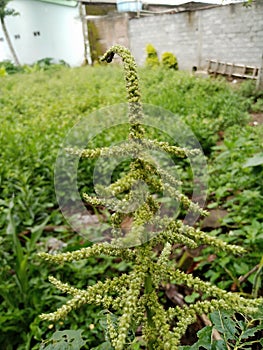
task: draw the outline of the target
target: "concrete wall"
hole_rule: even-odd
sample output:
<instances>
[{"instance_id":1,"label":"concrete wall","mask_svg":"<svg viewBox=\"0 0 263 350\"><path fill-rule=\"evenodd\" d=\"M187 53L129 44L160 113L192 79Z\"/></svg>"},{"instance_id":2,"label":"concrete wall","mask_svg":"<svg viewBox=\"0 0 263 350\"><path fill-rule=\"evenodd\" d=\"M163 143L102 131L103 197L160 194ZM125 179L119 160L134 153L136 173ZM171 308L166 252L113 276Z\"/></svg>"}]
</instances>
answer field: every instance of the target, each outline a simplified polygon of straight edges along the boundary
<instances>
[{"instance_id":1,"label":"concrete wall","mask_svg":"<svg viewBox=\"0 0 263 350\"><path fill-rule=\"evenodd\" d=\"M135 19L131 19L129 23L129 29L130 47L139 65L144 64L146 56L145 48L148 43L153 44L157 50L160 57L163 52L168 51L172 52L177 56L179 64L179 68L188 70L195 66L202 68L206 68L206 59L217 59L223 61L252 65L260 65L263 51L263 0L258 0L249 7L245 7L241 4L233 4L196 11L186 12L175 14L154 16Z\"/></svg>"},{"instance_id":2,"label":"concrete wall","mask_svg":"<svg viewBox=\"0 0 263 350\"><path fill-rule=\"evenodd\" d=\"M14 9L21 15L13 17L11 16L6 17L6 25L19 60L23 64L30 64L40 59L47 57L51 57L58 61L62 59L74 67L80 65L84 60L84 42L82 28L82 23L79 14L79 7L74 7L64 6L32 0L13 0L7 6ZM7 59L13 60L7 44L0 25L0 61Z\"/></svg>"},{"instance_id":3,"label":"concrete wall","mask_svg":"<svg viewBox=\"0 0 263 350\"><path fill-rule=\"evenodd\" d=\"M117 43L126 47L129 47L128 26L128 15L124 14L112 13L107 15L109 16L94 18L93 20L89 20L89 34L90 46L93 60L99 58L108 49L113 45L117 44ZM94 50L96 51L94 54Z\"/></svg>"}]
</instances>

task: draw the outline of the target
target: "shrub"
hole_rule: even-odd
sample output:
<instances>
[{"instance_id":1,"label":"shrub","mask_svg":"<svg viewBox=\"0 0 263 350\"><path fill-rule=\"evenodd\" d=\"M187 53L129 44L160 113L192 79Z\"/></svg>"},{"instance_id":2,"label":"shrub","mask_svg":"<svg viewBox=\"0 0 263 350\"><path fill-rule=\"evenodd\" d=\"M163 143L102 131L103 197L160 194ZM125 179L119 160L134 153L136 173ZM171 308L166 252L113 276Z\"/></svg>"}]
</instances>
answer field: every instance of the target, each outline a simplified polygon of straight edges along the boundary
<instances>
[{"instance_id":1,"label":"shrub","mask_svg":"<svg viewBox=\"0 0 263 350\"><path fill-rule=\"evenodd\" d=\"M164 52L162 55L161 62L164 67L170 69L178 70L178 64L176 56L173 53L169 52Z\"/></svg>"},{"instance_id":2,"label":"shrub","mask_svg":"<svg viewBox=\"0 0 263 350\"><path fill-rule=\"evenodd\" d=\"M0 62L0 68L3 73L2 75L11 74L17 73L22 71L22 67L18 66L17 66L14 64L9 60L5 60L5 61ZM1 76L1 72L0 74Z\"/></svg>"},{"instance_id":3,"label":"shrub","mask_svg":"<svg viewBox=\"0 0 263 350\"><path fill-rule=\"evenodd\" d=\"M153 45L149 44L147 44L146 49L147 56L146 61L146 66L153 68L154 67L159 66L160 63L159 60L157 52Z\"/></svg>"},{"instance_id":4,"label":"shrub","mask_svg":"<svg viewBox=\"0 0 263 350\"><path fill-rule=\"evenodd\" d=\"M11 61L7 60L0 62L0 76L3 76L18 73L32 73L37 71L54 70L63 67L69 67L69 66L64 60L60 60L56 63L53 58L46 57L48 58L44 58L37 61L33 64L29 65L18 66L12 63Z\"/></svg>"}]
</instances>

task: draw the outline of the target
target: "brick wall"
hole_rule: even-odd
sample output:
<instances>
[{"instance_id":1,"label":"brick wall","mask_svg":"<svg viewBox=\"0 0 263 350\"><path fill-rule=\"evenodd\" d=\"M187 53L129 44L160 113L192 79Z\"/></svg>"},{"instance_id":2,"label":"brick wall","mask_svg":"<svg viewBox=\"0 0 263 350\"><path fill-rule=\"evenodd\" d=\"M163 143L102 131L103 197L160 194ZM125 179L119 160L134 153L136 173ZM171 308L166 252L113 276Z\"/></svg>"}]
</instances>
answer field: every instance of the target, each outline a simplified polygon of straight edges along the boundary
<instances>
[{"instance_id":1,"label":"brick wall","mask_svg":"<svg viewBox=\"0 0 263 350\"><path fill-rule=\"evenodd\" d=\"M163 52L168 51L172 52L177 56L179 64L179 68L190 70L194 66L201 68L206 68L206 59L217 59L223 61L252 65L260 65L263 51L263 0L258 0L249 7L245 7L241 4L234 4L195 11L138 18L134 18L129 21L129 35L130 47L139 65L144 64L146 56L145 48L148 43L153 44L157 50L160 57Z\"/></svg>"}]
</instances>

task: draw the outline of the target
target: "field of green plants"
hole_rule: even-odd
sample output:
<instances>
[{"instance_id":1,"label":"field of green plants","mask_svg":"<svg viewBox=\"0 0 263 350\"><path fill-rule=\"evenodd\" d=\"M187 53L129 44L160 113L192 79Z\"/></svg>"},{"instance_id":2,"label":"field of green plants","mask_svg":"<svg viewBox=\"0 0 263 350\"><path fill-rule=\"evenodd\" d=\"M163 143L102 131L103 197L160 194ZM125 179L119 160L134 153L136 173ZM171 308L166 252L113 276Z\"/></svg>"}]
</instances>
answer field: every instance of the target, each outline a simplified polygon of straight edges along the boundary
<instances>
[{"instance_id":1,"label":"field of green plants","mask_svg":"<svg viewBox=\"0 0 263 350\"><path fill-rule=\"evenodd\" d=\"M95 306L87 306L71 314L67 319L54 323L39 320L39 314L53 311L67 300L48 281L49 274L66 281L80 288L122 273L131 267L119 259L106 257L90 258L84 261L60 266L49 264L39 259L37 252L58 250L71 251L92 245L73 231L61 214L56 200L54 186L54 166L58 152L69 130L82 118L103 107L125 102L126 94L121 66L106 66L71 68L61 65L41 68L0 76L0 138L1 142L0 173L0 333L0 343L3 350L29 350L40 349L41 343L54 336L56 331L72 330L84 349L112 349L100 346L105 340L105 313ZM246 255L235 257L223 252L216 255L212 248L203 246L199 249L191 251L183 247L174 247L174 258L181 269L210 282L227 291L239 292L252 298L263 296L262 280L263 274L263 215L262 211L263 193L263 151L262 147L263 131L263 91L256 91L254 82L248 81L232 84L222 79L196 77L184 72L169 70L159 67L152 69L142 67L139 71L143 102L161 107L172 112L189 125L199 141L207 158L209 173L209 191L206 207L211 213L210 217L197 224L212 235L247 249ZM212 323L222 337L222 349L261 349L263 336L263 311L255 315L235 315L236 319L224 313L210 316ZM210 349L211 327L205 319L200 319L188 332L182 342L183 349ZM176 290L170 285L160 289L160 297L164 303L175 303L178 294L186 304L196 297L187 290ZM92 163L81 164L79 187L92 194ZM186 173L181 175L185 183L185 192L190 186L191 176ZM71 347L53 347L47 343L42 343L42 349L74 349ZM96 120L90 120L90 127L96 124ZM103 137L98 142L104 143Z\"/></svg>"}]
</instances>

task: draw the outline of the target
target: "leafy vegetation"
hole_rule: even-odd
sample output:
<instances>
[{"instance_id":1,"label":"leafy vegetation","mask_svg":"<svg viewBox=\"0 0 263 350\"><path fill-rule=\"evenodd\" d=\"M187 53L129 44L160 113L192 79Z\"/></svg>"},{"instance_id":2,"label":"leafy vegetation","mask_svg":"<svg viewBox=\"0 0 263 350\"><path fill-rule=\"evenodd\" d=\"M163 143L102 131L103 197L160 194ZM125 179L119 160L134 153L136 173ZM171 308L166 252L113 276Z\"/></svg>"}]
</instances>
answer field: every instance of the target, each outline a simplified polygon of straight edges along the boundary
<instances>
[{"instance_id":1,"label":"leafy vegetation","mask_svg":"<svg viewBox=\"0 0 263 350\"><path fill-rule=\"evenodd\" d=\"M146 59L146 66L151 68L159 66L160 64L157 52L153 45L151 44L147 44L146 49L147 56Z\"/></svg>"},{"instance_id":2,"label":"leafy vegetation","mask_svg":"<svg viewBox=\"0 0 263 350\"><path fill-rule=\"evenodd\" d=\"M177 59L173 53L169 52L164 52L161 57L161 60L162 64L165 68L178 70L178 64Z\"/></svg>"},{"instance_id":3,"label":"leafy vegetation","mask_svg":"<svg viewBox=\"0 0 263 350\"><path fill-rule=\"evenodd\" d=\"M212 325L205 327L197 333L199 339L193 346L184 346L180 347L180 350L197 350L201 348L208 350L227 350L231 349L236 350L240 349L247 350L258 345L258 350L263 344L263 340L258 332L262 330L262 314L259 322L243 315L232 316L229 312L221 311L216 311L210 314ZM216 337L212 336L216 333Z\"/></svg>"},{"instance_id":4,"label":"leafy vegetation","mask_svg":"<svg viewBox=\"0 0 263 350\"><path fill-rule=\"evenodd\" d=\"M0 82L0 116L1 126L0 189L1 193L0 208L1 249L0 264L0 339L3 349L38 349L41 340L50 338L55 331L83 329L87 350L104 342L103 323L96 307L86 306L79 314L74 313L62 323L40 323L38 315L54 307L54 296L56 292L46 280L50 270L56 278L66 279L81 288L86 282L90 285L103 278L116 276L122 271L127 271L130 267L113 258L90 258L83 262L77 262L72 266L57 267L47 266L34 256L37 251L70 251L91 245L71 231L57 207L53 185L53 169L58 150L65 136L72 126L82 117L101 107L125 101L122 73L120 67L86 67L74 69L60 67L53 70L40 70L2 76ZM144 102L160 106L178 115L189 124L199 140L208 158L210 176L208 210L223 209L228 213L222 219L218 228L206 228L212 234L234 244L241 244L249 250L247 254L235 260L225 254L214 254L208 247L198 252L190 261L189 271L193 269L196 276L200 276L227 290L240 291L249 295L262 296L262 214L262 164L260 160L262 149L262 127L260 123L252 125L249 112L263 113L262 95L255 91L254 83L246 82L234 87L222 80L200 79L185 73L165 70L159 68L154 70L140 69ZM92 172L92 167L83 164L83 177L80 173L80 186L84 189L89 185L84 182ZM175 247L176 262L182 263L182 248ZM164 303L171 303L165 290L160 293ZM57 293L57 305L64 303L66 299ZM191 296L191 291L185 290L179 291ZM56 238L58 242L51 242L50 238ZM250 321L245 318L246 328ZM252 328L259 325L256 320Z\"/></svg>"},{"instance_id":5,"label":"leafy vegetation","mask_svg":"<svg viewBox=\"0 0 263 350\"><path fill-rule=\"evenodd\" d=\"M32 73L37 71L52 70L56 70L64 66L68 66L68 65L65 61L61 60L58 63L54 62L52 58L47 57L39 60L34 63L35 64L29 65L22 65L24 66L14 64L10 61L8 60L1 62L0 63L0 77L5 76L10 74L21 73Z\"/></svg>"}]
</instances>

